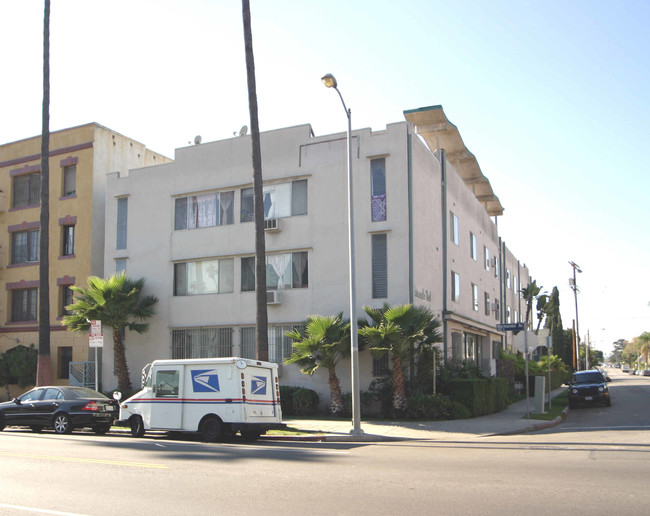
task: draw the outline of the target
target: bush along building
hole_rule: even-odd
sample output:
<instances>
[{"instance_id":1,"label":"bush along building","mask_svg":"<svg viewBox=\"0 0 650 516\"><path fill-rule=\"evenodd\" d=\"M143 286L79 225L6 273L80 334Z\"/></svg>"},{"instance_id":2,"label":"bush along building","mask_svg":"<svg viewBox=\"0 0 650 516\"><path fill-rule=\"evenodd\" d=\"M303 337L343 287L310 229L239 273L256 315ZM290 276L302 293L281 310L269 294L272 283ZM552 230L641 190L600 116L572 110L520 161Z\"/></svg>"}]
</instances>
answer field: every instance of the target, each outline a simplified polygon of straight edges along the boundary
<instances>
[{"instance_id":1,"label":"bush along building","mask_svg":"<svg viewBox=\"0 0 650 516\"><path fill-rule=\"evenodd\" d=\"M362 308L411 303L429 308L443 323L444 337L438 348L445 360L471 361L487 375L496 375L496 360L506 341L496 324L518 321L523 307L517 289L528 282L529 274L499 238L495 219L504 212L485 175L440 106L405 111L405 120L378 131L363 128L352 132L352 172L353 176L357 314L364 314ZM176 149L174 162L130 170L128 176L118 173L107 175L104 276L125 270L129 277L146 279L147 293L160 299L147 334L126 333L126 350L133 383L138 384L141 367L155 359L237 356L256 357L254 231L251 150L250 136L243 136ZM269 356L280 365L292 353L292 341L285 334L313 314L332 315L348 312L349 286L348 271L346 134L315 136L309 124L261 133L263 163ZM330 394L326 372L304 376L295 365L281 365L282 384L315 389L326 402ZM366 391L374 378L385 373L387 364L373 359L367 350L360 352L360 388ZM108 348L104 349L104 389L116 386L113 362ZM337 369L343 392L350 391L350 361L344 360Z\"/></svg>"},{"instance_id":2,"label":"bush along building","mask_svg":"<svg viewBox=\"0 0 650 516\"><path fill-rule=\"evenodd\" d=\"M88 337L65 331L62 320L73 294L70 287L78 284L84 286L89 275L104 275L104 194L106 173L120 170L127 174L129 169L171 161L161 155L150 151L141 143L94 123L50 133L49 158L50 222L49 232L50 322L51 367L53 383L62 385L73 384L94 385L94 352L89 349ZM6 294L0 297L0 353L15 353L18 346L29 348L30 344L38 345L38 314L41 165L41 140L39 136L0 145L0 289ZM10 390L13 397L25 388L13 384ZM10 383L19 383L15 374Z\"/></svg>"}]
</instances>

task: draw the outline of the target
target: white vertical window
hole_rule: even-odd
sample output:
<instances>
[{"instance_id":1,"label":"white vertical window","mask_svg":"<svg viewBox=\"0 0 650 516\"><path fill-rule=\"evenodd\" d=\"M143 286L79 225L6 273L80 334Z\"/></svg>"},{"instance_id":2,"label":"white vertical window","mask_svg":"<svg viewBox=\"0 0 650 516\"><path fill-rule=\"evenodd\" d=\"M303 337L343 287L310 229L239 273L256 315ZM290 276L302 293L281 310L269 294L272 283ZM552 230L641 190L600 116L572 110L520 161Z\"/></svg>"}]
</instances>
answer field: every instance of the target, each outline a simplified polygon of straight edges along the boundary
<instances>
[{"instance_id":1,"label":"white vertical window","mask_svg":"<svg viewBox=\"0 0 650 516\"><path fill-rule=\"evenodd\" d=\"M491 309L490 302L490 296L488 292L484 292L484 314L487 316L491 315L490 314Z\"/></svg>"},{"instance_id":2,"label":"white vertical window","mask_svg":"<svg viewBox=\"0 0 650 516\"><path fill-rule=\"evenodd\" d=\"M116 249L127 249L127 231L128 209L128 197L117 198L117 226Z\"/></svg>"},{"instance_id":3,"label":"white vertical window","mask_svg":"<svg viewBox=\"0 0 650 516\"><path fill-rule=\"evenodd\" d=\"M478 259L477 250L477 237L471 231L470 233L470 252L471 258L475 261L479 260Z\"/></svg>"},{"instance_id":4,"label":"white vertical window","mask_svg":"<svg viewBox=\"0 0 650 516\"><path fill-rule=\"evenodd\" d=\"M472 290L473 306L473 310L477 312L479 311L479 290L478 285L474 284L472 284Z\"/></svg>"},{"instance_id":5,"label":"white vertical window","mask_svg":"<svg viewBox=\"0 0 650 516\"><path fill-rule=\"evenodd\" d=\"M511 279L510 270L508 269L506 269L506 285L509 290L511 287Z\"/></svg>"},{"instance_id":6,"label":"white vertical window","mask_svg":"<svg viewBox=\"0 0 650 516\"><path fill-rule=\"evenodd\" d=\"M457 245L459 245L459 221L457 216L452 212L450 212L450 235L451 241Z\"/></svg>"},{"instance_id":7,"label":"white vertical window","mask_svg":"<svg viewBox=\"0 0 650 516\"><path fill-rule=\"evenodd\" d=\"M372 222L385 221L387 216L386 195L386 173L385 158L372 159L370 163L371 169L371 218Z\"/></svg>"},{"instance_id":8,"label":"white vertical window","mask_svg":"<svg viewBox=\"0 0 650 516\"><path fill-rule=\"evenodd\" d=\"M488 272L490 269L490 255L489 250L485 245L484 247L484 254L485 268Z\"/></svg>"},{"instance_id":9,"label":"white vertical window","mask_svg":"<svg viewBox=\"0 0 650 516\"><path fill-rule=\"evenodd\" d=\"M456 302L460 302L460 275L452 270L451 275L451 292L452 300Z\"/></svg>"},{"instance_id":10,"label":"white vertical window","mask_svg":"<svg viewBox=\"0 0 650 516\"><path fill-rule=\"evenodd\" d=\"M73 165L64 167L63 176L63 197L76 195L76 165Z\"/></svg>"}]
</instances>

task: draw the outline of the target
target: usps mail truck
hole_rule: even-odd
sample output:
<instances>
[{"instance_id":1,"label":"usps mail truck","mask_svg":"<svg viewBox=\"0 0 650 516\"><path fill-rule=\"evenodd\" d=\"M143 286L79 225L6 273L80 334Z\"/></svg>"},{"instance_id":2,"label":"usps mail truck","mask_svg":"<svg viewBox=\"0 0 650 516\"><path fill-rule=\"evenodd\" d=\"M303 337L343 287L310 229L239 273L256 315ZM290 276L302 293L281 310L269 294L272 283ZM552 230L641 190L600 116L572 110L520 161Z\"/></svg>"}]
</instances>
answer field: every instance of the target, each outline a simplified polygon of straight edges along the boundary
<instances>
[{"instance_id":1,"label":"usps mail truck","mask_svg":"<svg viewBox=\"0 0 650 516\"><path fill-rule=\"evenodd\" d=\"M133 437L140 437L148 430L191 432L200 432L205 441L226 440L237 433L246 440L253 441L270 429L280 429L286 427L282 422L277 364L249 359L231 357L227 358L172 360L157 360L143 368L143 390L120 403L120 424L130 426Z\"/></svg>"}]
</instances>

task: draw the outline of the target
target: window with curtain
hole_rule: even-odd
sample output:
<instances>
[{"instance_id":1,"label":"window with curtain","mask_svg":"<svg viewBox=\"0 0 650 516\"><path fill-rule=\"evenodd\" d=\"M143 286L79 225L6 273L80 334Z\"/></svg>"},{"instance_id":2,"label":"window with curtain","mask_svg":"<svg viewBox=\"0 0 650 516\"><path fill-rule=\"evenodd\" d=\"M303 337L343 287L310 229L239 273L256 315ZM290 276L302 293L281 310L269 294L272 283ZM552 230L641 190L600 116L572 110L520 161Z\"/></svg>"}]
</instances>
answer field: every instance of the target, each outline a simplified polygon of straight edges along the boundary
<instances>
[{"instance_id":1,"label":"window with curtain","mask_svg":"<svg viewBox=\"0 0 650 516\"><path fill-rule=\"evenodd\" d=\"M73 165L64 167L63 174L63 197L72 196L76 194L76 165Z\"/></svg>"},{"instance_id":2,"label":"window with curtain","mask_svg":"<svg viewBox=\"0 0 650 516\"><path fill-rule=\"evenodd\" d=\"M266 284L267 290L279 290L293 288L307 288L309 284L308 261L308 253L305 251L301 252L271 254L266 256ZM246 257L241 259L241 291L254 291L256 287L255 284L255 257Z\"/></svg>"},{"instance_id":3,"label":"window with curtain","mask_svg":"<svg viewBox=\"0 0 650 516\"><path fill-rule=\"evenodd\" d=\"M30 263L37 263L39 260L39 249L40 229L34 229L34 230L14 232L12 234L11 264Z\"/></svg>"},{"instance_id":4,"label":"window with curtain","mask_svg":"<svg viewBox=\"0 0 650 516\"><path fill-rule=\"evenodd\" d=\"M175 216L175 230L188 229L234 224L234 191L226 191L220 192L183 197L175 199Z\"/></svg>"},{"instance_id":5,"label":"window with curtain","mask_svg":"<svg viewBox=\"0 0 650 516\"><path fill-rule=\"evenodd\" d=\"M292 216L304 215L308 213L308 200L307 179L284 183L280 183L264 186L263 191L264 216L265 220L271 219L284 218ZM254 220L254 213L253 188L245 188L241 190L240 218L241 222L248 222Z\"/></svg>"},{"instance_id":6,"label":"window with curtain","mask_svg":"<svg viewBox=\"0 0 650 516\"><path fill-rule=\"evenodd\" d=\"M62 256L70 256L74 255L74 247L75 225L66 225L62 227Z\"/></svg>"},{"instance_id":7,"label":"window with curtain","mask_svg":"<svg viewBox=\"0 0 650 516\"><path fill-rule=\"evenodd\" d=\"M29 288L27 289L17 289L11 290L11 297L12 309L11 320L12 322L25 321L37 321L37 308L38 288Z\"/></svg>"},{"instance_id":8,"label":"window with curtain","mask_svg":"<svg viewBox=\"0 0 650 516\"><path fill-rule=\"evenodd\" d=\"M219 259L188 262L174 264L174 295L179 296L222 293L233 292L233 258Z\"/></svg>"}]
</instances>

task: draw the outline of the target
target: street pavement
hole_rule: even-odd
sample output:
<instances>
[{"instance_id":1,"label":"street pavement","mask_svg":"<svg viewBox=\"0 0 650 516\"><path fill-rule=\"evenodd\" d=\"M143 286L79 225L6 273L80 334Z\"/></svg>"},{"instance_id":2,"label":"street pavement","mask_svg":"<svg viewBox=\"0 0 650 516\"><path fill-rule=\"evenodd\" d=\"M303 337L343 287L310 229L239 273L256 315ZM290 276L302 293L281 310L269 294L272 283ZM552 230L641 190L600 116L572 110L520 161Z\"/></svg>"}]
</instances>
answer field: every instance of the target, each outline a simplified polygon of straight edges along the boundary
<instances>
[{"instance_id":1,"label":"street pavement","mask_svg":"<svg viewBox=\"0 0 650 516\"><path fill-rule=\"evenodd\" d=\"M503 411L475 418L444 421L406 421L402 422L386 421L361 421L361 435L351 434L352 424L350 419L334 420L312 420L283 418L283 422L290 428L308 432L308 435L294 436L261 436L265 440L295 440L363 442L418 439L423 440L449 440L512 434L529 432L551 427L561 423L564 417L559 417L552 421L538 420L526 417L527 409L534 410L532 397L528 402L524 399L511 405ZM552 398L563 392L566 388L560 388L551 392Z\"/></svg>"}]
</instances>

